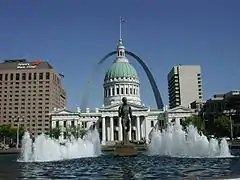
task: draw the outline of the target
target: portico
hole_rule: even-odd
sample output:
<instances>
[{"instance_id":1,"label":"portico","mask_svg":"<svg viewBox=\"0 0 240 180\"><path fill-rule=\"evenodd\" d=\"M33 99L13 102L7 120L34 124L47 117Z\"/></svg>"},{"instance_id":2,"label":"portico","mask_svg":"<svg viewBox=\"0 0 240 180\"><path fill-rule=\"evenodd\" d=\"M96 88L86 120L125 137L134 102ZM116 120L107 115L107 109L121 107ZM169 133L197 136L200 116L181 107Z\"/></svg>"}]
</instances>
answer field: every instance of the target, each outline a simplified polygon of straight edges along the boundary
<instances>
[{"instance_id":1,"label":"portico","mask_svg":"<svg viewBox=\"0 0 240 180\"><path fill-rule=\"evenodd\" d=\"M101 128L102 141L103 143L107 142L122 141L123 139L123 133L122 129L121 118L118 117L118 107L122 104L118 103L120 104L116 104L112 105L99 109L100 112L102 112L101 123L101 125L100 130ZM134 104L131 105L131 106L133 110L133 120L131 121L129 135L129 140L132 141L139 141L146 138L146 130L145 126L148 114L148 107L143 106Z\"/></svg>"},{"instance_id":2,"label":"portico","mask_svg":"<svg viewBox=\"0 0 240 180\"><path fill-rule=\"evenodd\" d=\"M116 117L102 117L102 137L103 141L122 141L123 139L122 126L121 122L121 118L119 118L115 116ZM131 122L130 127L129 135L129 139L130 141L133 140L140 141L141 139L141 138L145 137L143 125L144 121L140 122L140 117L135 116L135 121Z\"/></svg>"}]
</instances>

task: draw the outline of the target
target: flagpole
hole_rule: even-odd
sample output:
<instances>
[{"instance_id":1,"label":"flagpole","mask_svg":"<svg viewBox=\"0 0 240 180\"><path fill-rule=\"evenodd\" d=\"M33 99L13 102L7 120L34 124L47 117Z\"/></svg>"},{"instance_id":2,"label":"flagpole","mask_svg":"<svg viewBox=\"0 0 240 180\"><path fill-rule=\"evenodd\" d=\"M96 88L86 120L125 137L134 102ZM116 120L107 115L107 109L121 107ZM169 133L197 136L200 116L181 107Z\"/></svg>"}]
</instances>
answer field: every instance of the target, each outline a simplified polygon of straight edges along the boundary
<instances>
[{"instance_id":1,"label":"flagpole","mask_svg":"<svg viewBox=\"0 0 240 180\"><path fill-rule=\"evenodd\" d=\"M122 17L120 17L120 40L122 40Z\"/></svg>"}]
</instances>

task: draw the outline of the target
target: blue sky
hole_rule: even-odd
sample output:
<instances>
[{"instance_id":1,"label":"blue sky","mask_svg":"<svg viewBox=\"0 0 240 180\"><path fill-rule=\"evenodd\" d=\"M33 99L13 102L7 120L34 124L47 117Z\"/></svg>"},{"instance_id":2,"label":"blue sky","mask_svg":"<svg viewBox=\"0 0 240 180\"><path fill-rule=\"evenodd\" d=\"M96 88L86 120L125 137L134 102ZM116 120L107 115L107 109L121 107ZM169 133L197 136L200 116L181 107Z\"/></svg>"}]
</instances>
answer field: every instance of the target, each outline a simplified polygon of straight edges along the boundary
<instances>
[{"instance_id":1,"label":"blue sky","mask_svg":"<svg viewBox=\"0 0 240 180\"><path fill-rule=\"evenodd\" d=\"M131 0L114 1L110 0L40 0L1 0L0 5L0 60L23 57L33 61L37 59L48 61L61 73L65 75L64 86L68 94L68 107L72 109L81 104L82 95L89 76L94 65L105 55L109 52L115 50L119 36L119 17L123 15L127 22L124 26L123 31L124 40L126 48L140 56L148 65L154 76L165 104L168 104L167 81L167 74L171 67L178 64L198 64L202 66L204 90L204 98L208 99L215 93L225 92L234 89L239 89L240 53L240 22L240 0L203 0L199 1L189 0ZM103 93L102 86L105 72L115 58L111 58L99 70L98 76L94 80L90 95L90 102L89 106L93 108L101 106L103 102ZM133 60L129 58L131 63L137 68L141 81L141 96L144 104L156 107L153 94L143 69Z\"/></svg>"}]
</instances>

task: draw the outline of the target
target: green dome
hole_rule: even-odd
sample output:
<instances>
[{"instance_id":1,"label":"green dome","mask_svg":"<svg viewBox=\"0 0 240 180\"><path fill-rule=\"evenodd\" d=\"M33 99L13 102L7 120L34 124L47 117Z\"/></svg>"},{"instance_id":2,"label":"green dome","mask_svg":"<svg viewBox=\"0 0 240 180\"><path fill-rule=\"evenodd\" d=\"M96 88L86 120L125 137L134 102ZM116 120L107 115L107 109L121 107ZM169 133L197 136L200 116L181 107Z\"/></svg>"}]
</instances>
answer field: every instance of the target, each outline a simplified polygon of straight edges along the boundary
<instances>
[{"instance_id":1,"label":"green dome","mask_svg":"<svg viewBox=\"0 0 240 180\"><path fill-rule=\"evenodd\" d=\"M105 78L105 80L110 79L116 78L129 77L134 78L138 78L138 75L136 70L135 69L130 63L126 62L115 62L108 70L106 73Z\"/></svg>"}]
</instances>

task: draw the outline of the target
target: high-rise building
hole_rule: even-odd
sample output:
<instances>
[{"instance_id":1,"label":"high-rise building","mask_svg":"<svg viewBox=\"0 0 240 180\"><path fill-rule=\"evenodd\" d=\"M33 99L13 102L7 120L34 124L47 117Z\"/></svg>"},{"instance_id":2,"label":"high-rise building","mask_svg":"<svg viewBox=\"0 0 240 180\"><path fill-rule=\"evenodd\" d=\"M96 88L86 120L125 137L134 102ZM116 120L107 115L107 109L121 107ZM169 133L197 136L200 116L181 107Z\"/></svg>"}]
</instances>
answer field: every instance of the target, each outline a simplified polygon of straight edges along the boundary
<instances>
[{"instance_id":1,"label":"high-rise building","mask_svg":"<svg viewBox=\"0 0 240 180\"><path fill-rule=\"evenodd\" d=\"M198 65L177 65L179 66L174 66L168 74L168 85L169 103L169 107L172 108L179 106L189 107L192 102L198 100L202 100L203 98L202 82L201 67Z\"/></svg>"},{"instance_id":2,"label":"high-rise building","mask_svg":"<svg viewBox=\"0 0 240 180\"><path fill-rule=\"evenodd\" d=\"M49 113L56 108L62 108L66 106L66 93L62 86L61 81L62 75L56 72L52 66L47 62L43 62L39 61L29 62L25 59L15 59L13 60L6 60L0 64L0 124L5 125L12 125L13 127L17 127L18 123L26 130L30 132L35 135L44 132L48 131L50 127L49 118Z\"/></svg>"}]
</instances>

